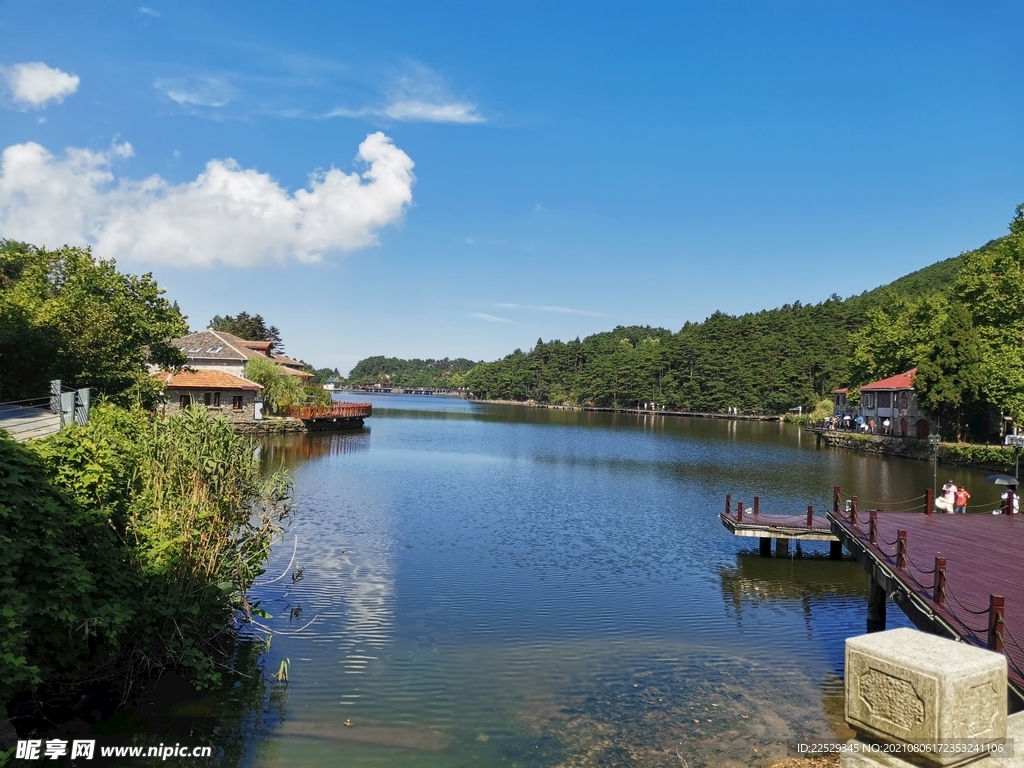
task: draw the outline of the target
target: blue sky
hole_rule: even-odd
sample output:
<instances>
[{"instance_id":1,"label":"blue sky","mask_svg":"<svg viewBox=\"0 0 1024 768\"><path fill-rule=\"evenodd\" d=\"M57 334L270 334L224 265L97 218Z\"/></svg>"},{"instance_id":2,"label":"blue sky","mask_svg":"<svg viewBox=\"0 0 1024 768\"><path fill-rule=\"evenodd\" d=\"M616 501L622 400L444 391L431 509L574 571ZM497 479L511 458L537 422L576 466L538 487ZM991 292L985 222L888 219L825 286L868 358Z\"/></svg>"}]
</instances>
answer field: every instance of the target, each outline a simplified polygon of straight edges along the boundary
<instances>
[{"instance_id":1,"label":"blue sky","mask_svg":"<svg viewBox=\"0 0 1024 768\"><path fill-rule=\"evenodd\" d=\"M1019 3L721 2L691 3L159 3L0 2L0 235L47 245L89 244L131 272L152 271L199 329L215 314L258 312L282 330L289 354L345 371L365 355L495 358L543 339L576 337L630 323L677 328L719 310L735 313L859 292L1002 235L1017 203L1024 201L1021 55L1024 9Z\"/></svg>"}]
</instances>

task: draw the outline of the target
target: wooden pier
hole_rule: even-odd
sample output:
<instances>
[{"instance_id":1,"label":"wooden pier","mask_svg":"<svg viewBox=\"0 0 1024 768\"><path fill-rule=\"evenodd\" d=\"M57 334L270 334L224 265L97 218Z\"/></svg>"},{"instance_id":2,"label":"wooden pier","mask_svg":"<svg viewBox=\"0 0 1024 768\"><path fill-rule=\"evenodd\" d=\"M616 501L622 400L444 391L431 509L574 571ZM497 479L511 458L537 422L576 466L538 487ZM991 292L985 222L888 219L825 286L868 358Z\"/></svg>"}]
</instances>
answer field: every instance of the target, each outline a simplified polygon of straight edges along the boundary
<instances>
[{"instance_id":1,"label":"wooden pier","mask_svg":"<svg viewBox=\"0 0 1024 768\"><path fill-rule=\"evenodd\" d=\"M761 556L770 556L772 543L774 539L776 556L787 556L790 540L803 541L830 541L830 558L841 559L842 547L839 538L833 534L828 517L815 514L812 506L808 506L805 514L790 515L760 514L760 498L755 496L751 507L744 509L744 502L738 502L733 513L731 496L727 494L724 512L719 515L724 527L736 536L758 538Z\"/></svg>"},{"instance_id":2,"label":"wooden pier","mask_svg":"<svg viewBox=\"0 0 1024 768\"><path fill-rule=\"evenodd\" d=\"M833 509L827 516L833 532L869 573L868 632L885 630L887 601L891 599L919 629L1005 654L1008 664L1008 681L1019 703L1024 702L1024 558L1020 557L1024 543L1024 516L1012 514L1004 503L1003 514L932 515L931 493L926 493L926 513L914 512L860 511L855 498L848 511L840 507L838 488Z\"/></svg>"},{"instance_id":3,"label":"wooden pier","mask_svg":"<svg viewBox=\"0 0 1024 768\"><path fill-rule=\"evenodd\" d=\"M364 419L372 415L372 403L363 403L334 402L326 406L315 406L309 405L293 406L288 409L288 415L296 419L302 420L308 431L323 431L361 428L364 424Z\"/></svg>"}]
</instances>

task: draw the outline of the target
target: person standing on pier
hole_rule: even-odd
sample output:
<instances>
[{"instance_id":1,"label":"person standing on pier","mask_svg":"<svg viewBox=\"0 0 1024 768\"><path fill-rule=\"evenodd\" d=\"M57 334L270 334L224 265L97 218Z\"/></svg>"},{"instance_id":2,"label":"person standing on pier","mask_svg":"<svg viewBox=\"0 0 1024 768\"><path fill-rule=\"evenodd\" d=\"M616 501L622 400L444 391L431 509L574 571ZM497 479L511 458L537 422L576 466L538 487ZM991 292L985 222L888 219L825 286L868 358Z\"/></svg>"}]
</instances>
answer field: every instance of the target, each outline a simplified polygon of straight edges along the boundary
<instances>
[{"instance_id":1,"label":"person standing on pier","mask_svg":"<svg viewBox=\"0 0 1024 768\"><path fill-rule=\"evenodd\" d=\"M955 505L954 512L957 514L966 514L966 508L970 495L964 487L960 487L955 494Z\"/></svg>"}]
</instances>

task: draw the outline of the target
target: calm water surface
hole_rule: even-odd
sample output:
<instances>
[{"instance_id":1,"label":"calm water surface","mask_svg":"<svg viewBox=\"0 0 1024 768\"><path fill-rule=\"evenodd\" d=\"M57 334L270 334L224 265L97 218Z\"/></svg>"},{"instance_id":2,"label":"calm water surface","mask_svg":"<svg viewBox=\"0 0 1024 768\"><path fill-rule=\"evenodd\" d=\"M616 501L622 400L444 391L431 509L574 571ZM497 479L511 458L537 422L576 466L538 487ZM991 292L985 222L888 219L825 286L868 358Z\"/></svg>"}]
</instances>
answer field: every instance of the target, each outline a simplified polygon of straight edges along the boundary
<instances>
[{"instance_id":1,"label":"calm water surface","mask_svg":"<svg viewBox=\"0 0 1024 768\"><path fill-rule=\"evenodd\" d=\"M228 762L259 766L562 766L677 765L756 765L799 738L841 736L843 639L864 632L866 577L856 562L827 560L827 544L811 544L783 559L757 557L757 540L730 537L717 519L727 493L748 503L758 494L765 513L825 509L835 483L869 503L898 504L932 486L932 465L815 448L815 438L786 425L584 413L483 405L439 398L380 396L364 431L270 439L261 452L267 468L288 467L295 477L297 514L287 539L276 547L265 580L301 565L303 580L284 579L257 589L276 632L264 664L268 678L288 658L290 678L179 706L174 715L213 717L213 735ZM998 499L979 473L941 468L944 477L968 485L979 508ZM906 624L894 608L889 626Z\"/></svg>"}]
</instances>

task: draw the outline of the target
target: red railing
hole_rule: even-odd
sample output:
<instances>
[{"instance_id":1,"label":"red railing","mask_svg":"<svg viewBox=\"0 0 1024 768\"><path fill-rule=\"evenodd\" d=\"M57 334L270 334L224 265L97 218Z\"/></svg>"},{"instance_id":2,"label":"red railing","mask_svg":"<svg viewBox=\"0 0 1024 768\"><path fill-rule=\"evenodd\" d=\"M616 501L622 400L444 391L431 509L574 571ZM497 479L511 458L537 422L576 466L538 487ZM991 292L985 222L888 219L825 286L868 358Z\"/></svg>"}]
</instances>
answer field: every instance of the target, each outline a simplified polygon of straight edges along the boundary
<instances>
[{"instance_id":1,"label":"red railing","mask_svg":"<svg viewBox=\"0 0 1024 768\"><path fill-rule=\"evenodd\" d=\"M372 408L372 403L336 403L326 406L305 405L299 406L292 406L288 408L288 415L294 418L305 420L333 418L363 418L371 416Z\"/></svg>"}]
</instances>

